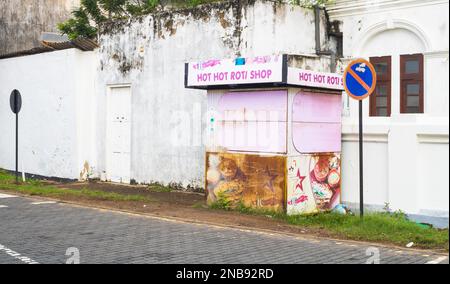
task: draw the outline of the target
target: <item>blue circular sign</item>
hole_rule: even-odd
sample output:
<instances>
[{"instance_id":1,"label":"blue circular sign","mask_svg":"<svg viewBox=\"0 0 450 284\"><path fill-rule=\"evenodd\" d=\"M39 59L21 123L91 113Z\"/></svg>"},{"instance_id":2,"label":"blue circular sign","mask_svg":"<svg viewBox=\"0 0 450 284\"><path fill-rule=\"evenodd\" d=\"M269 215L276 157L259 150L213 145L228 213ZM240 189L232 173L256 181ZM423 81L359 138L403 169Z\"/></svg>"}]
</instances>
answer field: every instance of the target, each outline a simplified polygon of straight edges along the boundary
<instances>
[{"instance_id":1,"label":"blue circular sign","mask_svg":"<svg viewBox=\"0 0 450 284\"><path fill-rule=\"evenodd\" d=\"M362 100L369 96L374 92L376 85L376 73L375 69L371 63L364 59L357 59L349 63L346 69L343 76L344 88L348 95L352 97L357 100Z\"/></svg>"}]
</instances>

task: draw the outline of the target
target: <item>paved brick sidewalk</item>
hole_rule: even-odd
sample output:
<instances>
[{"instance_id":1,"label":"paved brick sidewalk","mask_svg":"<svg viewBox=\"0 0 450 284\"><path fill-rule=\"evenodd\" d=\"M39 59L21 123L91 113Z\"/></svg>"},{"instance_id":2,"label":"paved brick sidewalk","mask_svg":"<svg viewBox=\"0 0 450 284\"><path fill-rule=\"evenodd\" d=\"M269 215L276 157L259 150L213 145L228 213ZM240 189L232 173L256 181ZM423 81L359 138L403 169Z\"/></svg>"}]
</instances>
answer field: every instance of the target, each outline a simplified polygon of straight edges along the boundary
<instances>
[{"instance_id":1,"label":"paved brick sidewalk","mask_svg":"<svg viewBox=\"0 0 450 284\"><path fill-rule=\"evenodd\" d=\"M81 207L56 203L41 203L30 198L10 197L0 199L0 263L24 263L30 259L39 263L65 263L67 259L66 250L71 247L79 249L81 263L257 263L261 264L270 263L365 263L369 257L367 253L379 251L380 263L418 263L437 262L448 263L448 256L380 247L371 249L368 245L341 241L321 240L278 235L204 225L185 223Z\"/></svg>"}]
</instances>

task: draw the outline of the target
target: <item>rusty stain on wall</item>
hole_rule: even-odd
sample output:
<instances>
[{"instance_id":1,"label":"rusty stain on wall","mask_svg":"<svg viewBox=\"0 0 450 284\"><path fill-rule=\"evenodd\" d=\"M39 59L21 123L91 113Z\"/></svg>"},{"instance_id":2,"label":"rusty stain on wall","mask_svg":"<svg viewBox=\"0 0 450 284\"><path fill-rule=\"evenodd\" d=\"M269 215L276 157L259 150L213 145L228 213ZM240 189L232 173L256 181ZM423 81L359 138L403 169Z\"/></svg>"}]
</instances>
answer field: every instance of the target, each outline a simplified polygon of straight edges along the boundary
<instances>
[{"instance_id":1,"label":"rusty stain on wall","mask_svg":"<svg viewBox=\"0 0 450 284\"><path fill-rule=\"evenodd\" d=\"M207 200L209 204L219 201L227 201L232 208L241 204L248 207L257 208L262 208L279 211L284 210L286 181L285 171L286 161L286 157L278 156L264 156L249 154L223 153L207 153Z\"/></svg>"},{"instance_id":2,"label":"rusty stain on wall","mask_svg":"<svg viewBox=\"0 0 450 284\"><path fill-rule=\"evenodd\" d=\"M90 171L90 167L88 161L85 161L83 165L83 168L80 173L79 179L80 181L87 180L88 180Z\"/></svg>"}]
</instances>

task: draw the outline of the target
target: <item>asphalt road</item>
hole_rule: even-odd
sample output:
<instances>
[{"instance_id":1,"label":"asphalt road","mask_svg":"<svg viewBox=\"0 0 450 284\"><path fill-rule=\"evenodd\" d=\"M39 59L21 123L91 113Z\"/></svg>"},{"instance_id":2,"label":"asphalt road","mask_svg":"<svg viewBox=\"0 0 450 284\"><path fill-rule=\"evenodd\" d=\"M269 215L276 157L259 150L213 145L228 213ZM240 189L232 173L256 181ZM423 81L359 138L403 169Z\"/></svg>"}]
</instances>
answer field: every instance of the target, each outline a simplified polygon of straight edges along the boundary
<instances>
[{"instance_id":1,"label":"asphalt road","mask_svg":"<svg viewBox=\"0 0 450 284\"><path fill-rule=\"evenodd\" d=\"M388 247L373 247L367 244L309 238L300 238L289 236L182 222L82 207L66 204L0 194L0 264L9 263L150 263L204 264L225 263L241 264L256 263L260 264L275 263L285 264L302 263L364 263L369 262L382 263L448 263L448 257L428 252L393 249Z\"/></svg>"}]
</instances>

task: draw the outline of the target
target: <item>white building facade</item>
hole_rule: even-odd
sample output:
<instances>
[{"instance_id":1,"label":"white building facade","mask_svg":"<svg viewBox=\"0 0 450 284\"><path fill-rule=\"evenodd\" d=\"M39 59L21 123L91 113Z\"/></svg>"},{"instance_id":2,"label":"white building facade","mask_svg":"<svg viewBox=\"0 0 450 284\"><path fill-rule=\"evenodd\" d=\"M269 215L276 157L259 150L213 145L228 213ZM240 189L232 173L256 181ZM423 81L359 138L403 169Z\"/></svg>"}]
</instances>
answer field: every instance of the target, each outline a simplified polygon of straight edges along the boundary
<instances>
[{"instance_id":1,"label":"white building facade","mask_svg":"<svg viewBox=\"0 0 450 284\"><path fill-rule=\"evenodd\" d=\"M345 59L360 57L368 58L375 65L378 75L378 86L371 98L364 101L365 179L365 201L374 208L381 208L387 204L393 209L400 209L409 213L443 218L448 220L449 196L449 24L449 1L436 0L420 1L394 1L390 0L376 1L338 1L327 9L331 21L339 21L343 35L343 51ZM344 97L343 138L343 186L343 197L346 202L359 203L359 186L354 181L358 174L358 153L357 148L358 102Z\"/></svg>"}]
</instances>

